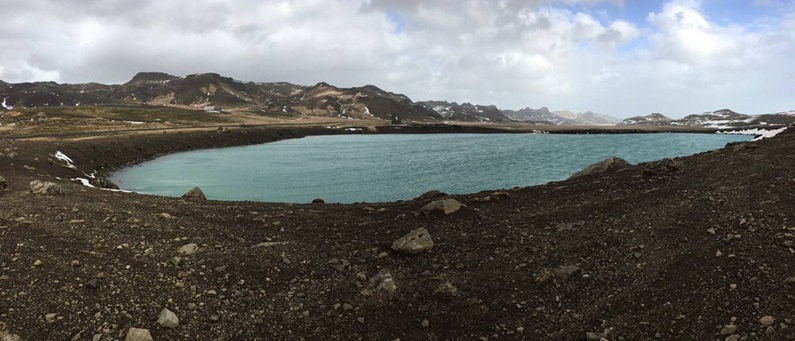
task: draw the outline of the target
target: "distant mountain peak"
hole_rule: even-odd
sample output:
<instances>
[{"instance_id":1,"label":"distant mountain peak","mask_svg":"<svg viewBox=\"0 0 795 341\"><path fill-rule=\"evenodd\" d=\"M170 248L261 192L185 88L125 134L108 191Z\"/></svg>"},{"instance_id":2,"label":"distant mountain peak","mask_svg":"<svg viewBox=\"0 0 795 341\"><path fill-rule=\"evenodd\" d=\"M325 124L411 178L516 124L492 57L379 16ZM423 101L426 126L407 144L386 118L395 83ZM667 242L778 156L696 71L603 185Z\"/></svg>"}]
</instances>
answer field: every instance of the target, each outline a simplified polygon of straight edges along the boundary
<instances>
[{"instance_id":1,"label":"distant mountain peak","mask_svg":"<svg viewBox=\"0 0 795 341\"><path fill-rule=\"evenodd\" d=\"M133 85L149 83L153 83L166 82L175 79L180 78L166 73L160 72L139 72L129 81L124 85Z\"/></svg>"}]
</instances>

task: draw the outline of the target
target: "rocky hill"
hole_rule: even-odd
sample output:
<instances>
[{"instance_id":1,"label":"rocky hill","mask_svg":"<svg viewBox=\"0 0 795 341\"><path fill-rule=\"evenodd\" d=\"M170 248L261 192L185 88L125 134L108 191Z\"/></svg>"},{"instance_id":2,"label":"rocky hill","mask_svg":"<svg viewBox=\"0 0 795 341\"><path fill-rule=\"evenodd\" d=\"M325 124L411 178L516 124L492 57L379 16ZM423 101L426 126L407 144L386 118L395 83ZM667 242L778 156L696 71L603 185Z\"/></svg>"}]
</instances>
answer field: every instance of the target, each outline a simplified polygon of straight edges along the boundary
<instances>
[{"instance_id":1,"label":"rocky hill","mask_svg":"<svg viewBox=\"0 0 795 341\"><path fill-rule=\"evenodd\" d=\"M758 115L748 115L735 112L729 109L723 109L715 111L689 115L681 119L675 120L658 113L644 116L631 117L622 121L619 125L668 125L691 126L722 129L757 127L773 125L786 125L795 123L795 111L782 112Z\"/></svg>"},{"instance_id":2,"label":"rocky hill","mask_svg":"<svg viewBox=\"0 0 795 341\"><path fill-rule=\"evenodd\" d=\"M486 106L480 105L475 105L468 103L459 104L455 102L439 101L426 101L417 103L436 112L447 120L485 122L500 122L511 121L511 119L504 114L504 112L493 105Z\"/></svg>"},{"instance_id":3,"label":"rocky hill","mask_svg":"<svg viewBox=\"0 0 795 341\"><path fill-rule=\"evenodd\" d=\"M94 83L78 84L60 84L53 82L39 82L14 84L0 83L0 97L4 101L6 109L16 107L78 106L83 105L158 105L162 106L219 107L223 109L240 108L256 110L265 114L329 116L351 118L378 118L390 120L394 114L402 119L414 121L439 121L442 116L424 106L415 104L406 96L388 92L371 85L354 88L339 88L322 82L312 86L304 86L281 82L269 83L244 82L212 73L197 74L181 77L155 72L138 73L127 83L116 85L106 85Z\"/></svg>"},{"instance_id":4,"label":"rocky hill","mask_svg":"<svg viewBox=\"0 0 795 341\"><path fill-rule=\"evenodd\" d=\"M662 114L658 113L653 113L648 115L642 116L637 116L628 118L622 121L619 125L670 125L674 120Z\"/></svg>"}]
</instances>

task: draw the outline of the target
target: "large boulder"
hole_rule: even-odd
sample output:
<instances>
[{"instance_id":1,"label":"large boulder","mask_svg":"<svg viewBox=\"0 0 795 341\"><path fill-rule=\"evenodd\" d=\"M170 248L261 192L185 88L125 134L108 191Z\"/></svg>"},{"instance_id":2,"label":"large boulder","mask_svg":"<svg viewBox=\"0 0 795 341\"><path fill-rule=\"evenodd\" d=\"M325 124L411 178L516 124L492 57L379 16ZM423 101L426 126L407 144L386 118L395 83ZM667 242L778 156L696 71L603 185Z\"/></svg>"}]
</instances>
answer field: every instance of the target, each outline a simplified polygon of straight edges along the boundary
<instances>
[{"instance_id":1,"label":"large boulder","mask_svg":"<svg viewBox=\"0 0 795 341\"><path fill-rule=\"evenodd\" d=\"M452 198L448 198L434 201L424 206L420 210L421 212L427 214L438 212L448 215L453 213L459 210L463 205L462 203Z\"/></svg>"},{"instance_id":2,"label":"large boulder","mask_svg":"<svg viewBox=\"0 0 795 341\"><path fill-rule=\"evenodd\" d=\"M39 180L35 180L30 182L29 187L30 185L30 192L34 194L51 195L63 194L64 192L63 188L59 185L55 183L51 182L44 182Z\"/></svg>"},{"instance_id":3,"label":"large boulder","mask_svg":"<svg viewBox=\"0 0 795 341\"><path fill-rule=\"evenodd\" d=\"M184 199L191 200L204 201L208 199L206 197L202 190L198 187L194 187L183 195L182 198Z\"/></svg>"},{"instance_id":4,"label":"large boulder","mask_svg":"<svg viewBox=\"0 0 795 341\"><path fill-rule=\"evenodd\" d=\"M427 229L423 228L419 228L411 231L404 236L394 241L391 247L393 250L409 254L418 254L431 249L434 247L434 243Z\"/></svg>"},{"instance_id":5,"label":"large boulder","mask_svg":"<svg viewBox=\"0 0 795 341\"><path fill-rule=\"evenodd\" d=\"M625 168L631 165L628 162L618 157L614 156L599 162L591 165L569 177L569 179L572 179L591 174L601 173L610 170Z\"/></svg>"}]
</instances>

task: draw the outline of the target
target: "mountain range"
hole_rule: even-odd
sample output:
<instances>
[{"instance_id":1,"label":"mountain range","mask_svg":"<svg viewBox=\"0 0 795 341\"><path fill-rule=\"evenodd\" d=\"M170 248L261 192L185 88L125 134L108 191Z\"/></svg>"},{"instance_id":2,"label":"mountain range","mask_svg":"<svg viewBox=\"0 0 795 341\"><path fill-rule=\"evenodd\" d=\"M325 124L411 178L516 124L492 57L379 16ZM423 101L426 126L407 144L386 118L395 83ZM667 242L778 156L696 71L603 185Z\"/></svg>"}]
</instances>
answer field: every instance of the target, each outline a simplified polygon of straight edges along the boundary
<instances>
[{"instance_id":1,"label":"mountain range","mask_svg":"<svg viewBox=\"0 0 795 341\"><path fill-rule=\"evenodd\" d=\"M669 125L726 128L788 124L795 123L795 111L752 116L738 113L728 109L691 115L677 120L658 113L628 118L622 121L613 117L592 112L576 113L568 111L550 111L546 106L536 109L504 110L492 105L483 105L442 101L413 101L405 95L389 92L372 85L348 88L337 87L323 82L310 86L299 85L283 82L245 82L213 73L194 74L182 77L159 72L141 72L124 84L107 85L98 83L66 84L47 82L8 83L0 80L0 110L10 110L15 107L31 108L50 106L115 105L177 106L215 111L226 110L245 110L264 115L293 116L316 116L361 119L375 118L379 119L421 122L463 121L468 122L507 122L518 121L539 124L592 126L597 125Z\"/></svg>"},{"instance_id":2,"label":"mountain range","mask_svg":"<svg viewBox=\"0 0 795 341\"><path fill-rule=\"evenodd\" d=\"M309 86L298 85L284 82L243 82L214 73L195 74L181 77L159 72L141 72L124 84L107 85L96 83L72 84L59 84L55 82L31 82L14 84L0 81L0 96L3 100L1 110L16 107L32 108L50 106L121 105L183 106L197 108L211 107L224 110L239 109L254 111L265 115L306 116L325 116L358 119L374 118L390 120L395 116L404 121L436 122L449 121L491 122L526 121L539 123L572 125L615 124L619 120L590 112L579 114L566 111L550 113L546 107L536 111L528 108L517 111L502 110L493 105L480 105L440 101L414 102L407 96L386 91L372 85L349 88L341 88L322 82Z\"/></svg>"},{"instance_id":3,"label":"mountain range","mask_svg":"<svg viewBox=\"0 0 795 341\"><path fill-rule=\"evenodd\" d=\"M630 117L622 121L619 125L646 125L669 126L694 126L719 129L725 129L755 127L759 127L775 125L786 125L795 123L795 110L784 112L756 115L748 115L735 112L729 109L723 109L715 111L689 115L681 119L673 119L659 113L655 113L643 116Z\"/></svg>"}]
</instances>

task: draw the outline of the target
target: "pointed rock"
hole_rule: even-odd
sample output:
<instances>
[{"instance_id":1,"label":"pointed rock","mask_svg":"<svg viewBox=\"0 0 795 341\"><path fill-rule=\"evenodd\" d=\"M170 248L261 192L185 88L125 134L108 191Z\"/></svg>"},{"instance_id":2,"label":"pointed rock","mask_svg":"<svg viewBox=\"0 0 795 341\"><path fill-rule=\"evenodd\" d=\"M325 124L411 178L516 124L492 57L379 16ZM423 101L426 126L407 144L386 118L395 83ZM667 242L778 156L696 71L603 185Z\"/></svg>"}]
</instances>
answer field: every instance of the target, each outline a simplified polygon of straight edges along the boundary
<instances>
[{"instance_id":1,"label":"pointed rock","mask_svg":"<svg viewBox=\"0 0 795 341\"><path fill-rule=\"evenodd\" d=\"M409 254L417 254L432 249L434 245L430 233L424 228L421 228L413 230L404 236L393 242L392 247L393 250Z\"/></svg>"},{"instance_id":2,"label":"pointed rock","mask_svg":"<svg viewBox=\"0 0 795 341\"><path fill-rule=\"evenodd\" d=\"M202 190L198 187L194 187L194 188L185 193L182 197L184 199L191 200L204 201L208 199L206 197Z\"/></svg>"}]
</instances>

